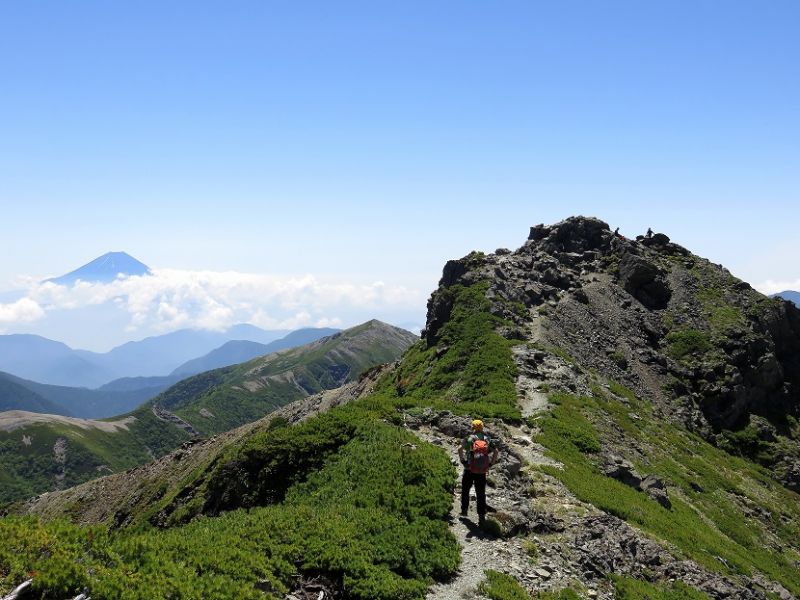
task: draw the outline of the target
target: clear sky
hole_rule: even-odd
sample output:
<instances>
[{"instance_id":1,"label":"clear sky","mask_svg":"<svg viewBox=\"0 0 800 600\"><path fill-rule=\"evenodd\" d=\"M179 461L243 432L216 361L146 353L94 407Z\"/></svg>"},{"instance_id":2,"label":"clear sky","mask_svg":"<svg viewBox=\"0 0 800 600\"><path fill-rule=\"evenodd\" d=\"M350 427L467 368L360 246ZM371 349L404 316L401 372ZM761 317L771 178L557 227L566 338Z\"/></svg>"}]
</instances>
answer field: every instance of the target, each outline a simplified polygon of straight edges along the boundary
<instances>
[{"instance_id":1,"label":"clear sky","mask_svg":"<svg viewBox=\"0 0 800 600\"><path fill-rule=\"evenodd\" d=\"M557 221L572 214L595 214L631 236L652 227L752 282L800 282L800 2L637 2L199 2L7 2L0 4L0 290L14 289L19 275L62 274L109 250L124 250L153 267L319 277L341 282L381 282L430 293L445 261L476 249L521 246L531 224Z\"/></svg>"}]
</instances>

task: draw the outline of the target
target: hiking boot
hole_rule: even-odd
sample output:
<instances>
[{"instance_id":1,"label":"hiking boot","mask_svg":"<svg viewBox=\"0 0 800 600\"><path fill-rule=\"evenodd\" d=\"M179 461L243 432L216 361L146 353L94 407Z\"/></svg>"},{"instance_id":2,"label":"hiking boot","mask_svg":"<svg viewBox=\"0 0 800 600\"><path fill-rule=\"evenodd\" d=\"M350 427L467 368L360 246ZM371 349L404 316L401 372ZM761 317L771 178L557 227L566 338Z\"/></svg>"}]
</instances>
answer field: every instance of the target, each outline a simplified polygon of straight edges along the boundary
<instances>
[{"instance_id":1,"label":"hiking boot","mask_svg":"<svg viewBox=\"0 0 800 600\"><path fill-rule=\"evenodd\" d=\"M468 511L466 510L461 510L460 515L462 517L467 517L468 515Z\"/></svg>"}]
</instances>

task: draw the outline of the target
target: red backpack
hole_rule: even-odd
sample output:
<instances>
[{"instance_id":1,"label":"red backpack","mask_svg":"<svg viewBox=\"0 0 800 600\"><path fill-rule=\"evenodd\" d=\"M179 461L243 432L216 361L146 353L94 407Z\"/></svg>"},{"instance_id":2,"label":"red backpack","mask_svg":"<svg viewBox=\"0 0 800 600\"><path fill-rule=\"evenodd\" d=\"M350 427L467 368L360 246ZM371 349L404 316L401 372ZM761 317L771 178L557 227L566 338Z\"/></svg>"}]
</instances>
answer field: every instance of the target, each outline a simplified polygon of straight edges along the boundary
<instances>
[{"instance_id":1,"label":"red backpack","mask_svg":"<svg viewBox=\"0 0 800 600\"><path fill-rule=\"evenodd\" d=\"M490 464L489 455L489 443L484 439L476 439L473 441L469 463L469 468L472 473L479 474L485 474L488 472Z\"/></svg>"}]
</instances>

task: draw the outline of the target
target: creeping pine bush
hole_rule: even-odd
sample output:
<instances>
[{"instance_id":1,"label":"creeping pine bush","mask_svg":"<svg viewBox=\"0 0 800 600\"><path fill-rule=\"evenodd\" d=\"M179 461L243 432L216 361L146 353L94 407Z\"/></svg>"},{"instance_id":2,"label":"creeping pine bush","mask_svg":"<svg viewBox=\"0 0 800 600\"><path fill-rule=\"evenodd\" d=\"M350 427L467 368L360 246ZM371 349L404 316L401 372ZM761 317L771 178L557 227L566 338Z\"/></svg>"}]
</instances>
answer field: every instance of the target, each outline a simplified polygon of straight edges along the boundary
<instances>
[{"instance_id":1,"label":"creeping pine bush","mask_svg":"<svg viewBox=\"0 0 800 600\"><path fill-rule=\"evenodd\" d=\"M519 583L515 578L509 575L491 569L485 571L486 578L479 584L478 591L483 595L493 600L530 600L531 596Z\"/></svg>"},{"instance_id":2,"label":"creeping pine bush","mask_svg":"<svg viewBox=\"0 0 800 600\"><path fill-rule=\"evenodd\" d=\"M685 330L671 332L667 334L666 339L668 343L667 351L670 356L677 360L684 360L691 356L698 356L710 351L713 347L709 333L694 329L687 329Z\"/></svg>"},{"instance_id":3,"label":"creeping pine bush","mask_svg":"<svg viewBox=\"0 0 800 600\"><path fill-rule=\"evenodd\" d=\"M620 600L710 600L709 596L692 588L681 582L676 582L669 586L651 584L644 581L612 575L616 598Z\"/></svg>"},{"instance_id":4,"label":"creeping pine bush","mask_svg":"<svg viewBox=\"0 0 800 600\"><path fill-rule=\"evenodd\" d=\"M445 453L409 433L378 420L362 406L352 405L319 416L296 428L297 436L287 436L293 428L280 427L250 441L227 459L251 461L250 468L262 467L261 479L251 480L262 489L245 498L254 508L233 510L216 517L202 517L166 530L113 531L13 517L0 520L0 593L33 575L35 588L45 597L69 597L88 587L94 597L129 600L219 598L264 598L263 589L280 598L290 587L293 575L301 572L324 573L340 583L349 597L366 600L422 598L429 583L453 573L459 564L459 548L444 519L449 509L455 472ZM225 490L224 477L253 476L239 463L242 470L221 468L214 473L214 484ZM212 486L206 492L212 496L220 490Z\"/></svg>"},{"instance_id":5,"label":"creeping pine bush","mask_svg":"<svg viewBox=\"0 0 800 600\"><path fill-rule=\"evenodd\" d=\"M451 575L459 565L459 548L446 523L456 473L445 453L396 426L402 420L397 408L434 407L469 414L518 420L511 343L494 332L503 322L489 313L485 283L450 288L453 314L440 332L441 349L416 346L403 358L397 378L386 376L372 396L289 427L281 422L228 449L210 469L186 484L192 491L188 501L177 492L159 502L171 528L108 531L16 518L0 520L0 539L17 538L19 551L0 554L0 584L7 588L27 577L25 570L35 568L38 589L67 596L88 586L93 596L111 599L226 598L235 589L238 598L263 597L264 590L277 597L285 593L297 573L323 573L339 583L349 597L364 600L422 598L431 581ZM48 539L46 544L28 544L33 532ZM55 565L57 554L70 566Z\"/></svg>"},{"instance_id":6,"label":"creeping pine bush","mask_svg":"<svg viewBox=\"0 0 800 600\"><path fill-rule=\"evenodd\" d=\"M489 283L481 282L469 286L455 285L436 292L447 295L452 307L450 317L437 334L439 342L429 349L425 341L420 342L406 353L397 371L380 387L397 401L396 405L405 408L422 405L463 414L470 414L519 422L521 418L516 402L515 376L516 368L510 348L517 342L507 340L497 333L496 328L509 323L489 312L489 301L484 297Z\"/></svg>"}]
</instances>

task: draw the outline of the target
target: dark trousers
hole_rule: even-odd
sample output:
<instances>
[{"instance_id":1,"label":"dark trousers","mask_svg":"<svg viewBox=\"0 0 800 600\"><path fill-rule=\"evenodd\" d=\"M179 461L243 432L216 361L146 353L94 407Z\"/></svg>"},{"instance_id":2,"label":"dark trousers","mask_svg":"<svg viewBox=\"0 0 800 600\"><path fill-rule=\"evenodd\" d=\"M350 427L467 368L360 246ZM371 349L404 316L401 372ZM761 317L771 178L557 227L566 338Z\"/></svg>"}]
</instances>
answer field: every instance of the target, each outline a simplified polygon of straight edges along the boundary
<instances>
[{"instance_id":1,"label":"dark trousers","mask_svg":"<svg viewBox=\"0 0 800 600\"><path fill-rule=\"evenodd\" d=\"M462 480L461 503L462 512L467 512L469 507L470 491L474 483L477 499L477 512L480 517L486 514L486 499L485 495L486 481L486 474L478 474L472 473L468 468L464 468Z\"/></svg>"}]
</instances>

